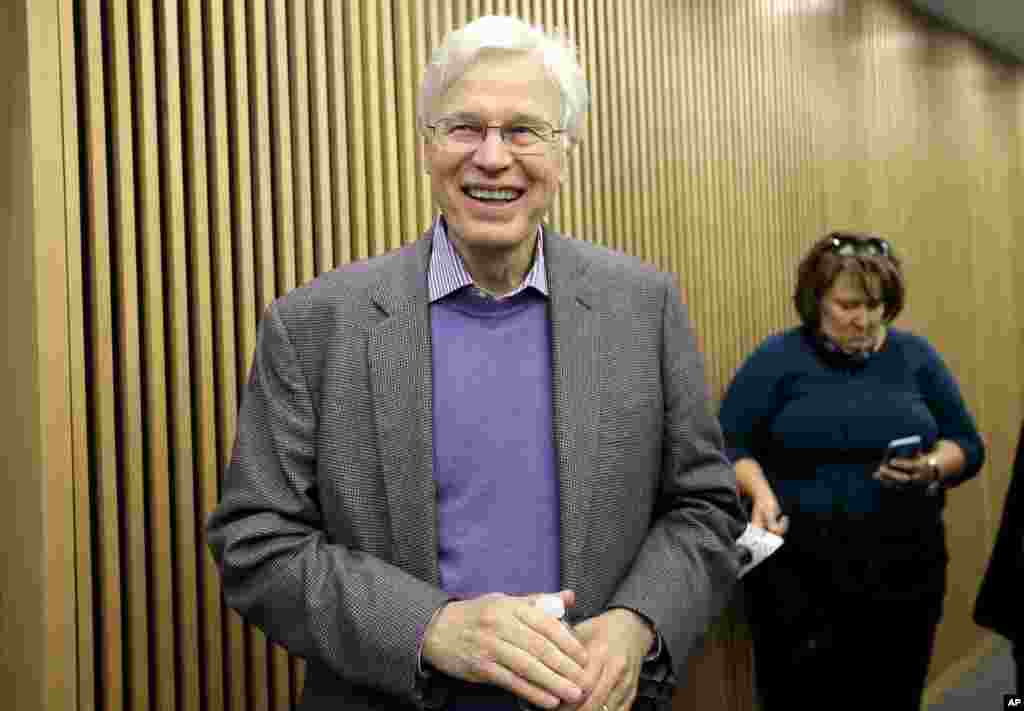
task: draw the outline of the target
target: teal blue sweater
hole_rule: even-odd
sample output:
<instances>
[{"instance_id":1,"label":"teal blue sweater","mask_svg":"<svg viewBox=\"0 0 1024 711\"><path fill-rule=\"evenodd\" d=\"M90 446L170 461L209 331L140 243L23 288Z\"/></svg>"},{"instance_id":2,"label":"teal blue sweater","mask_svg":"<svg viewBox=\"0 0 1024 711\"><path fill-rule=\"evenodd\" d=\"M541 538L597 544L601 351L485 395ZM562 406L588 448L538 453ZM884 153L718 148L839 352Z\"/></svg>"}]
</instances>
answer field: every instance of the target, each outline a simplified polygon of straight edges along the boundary
<instances>
[{"instance_id":1,"label":"teal blue sweater","mask_svg":"<svg viewBox=\"0 0 1024 711\"><path fill-rule=\"evenodd\" d=\"M939 438L955 441L966 455L966 467L946 484L954 486L976 475L984 461L984 448L973 419L965 405L958 384L938 353L924 338L896 329L890 329L884 346L864 362L854 362L823 351L808 328L800 327L767 338L749 357L736 374L723 401L720 417L732 461L751 456L762 466L785 512L873 514L902 518L918 516L934 520L943 506L944 496L926 497L920 489L884 489L872 476L880 464L886 444L892 439L916 434L922 436L926 452Z\"/></svg>"}]
</instances>

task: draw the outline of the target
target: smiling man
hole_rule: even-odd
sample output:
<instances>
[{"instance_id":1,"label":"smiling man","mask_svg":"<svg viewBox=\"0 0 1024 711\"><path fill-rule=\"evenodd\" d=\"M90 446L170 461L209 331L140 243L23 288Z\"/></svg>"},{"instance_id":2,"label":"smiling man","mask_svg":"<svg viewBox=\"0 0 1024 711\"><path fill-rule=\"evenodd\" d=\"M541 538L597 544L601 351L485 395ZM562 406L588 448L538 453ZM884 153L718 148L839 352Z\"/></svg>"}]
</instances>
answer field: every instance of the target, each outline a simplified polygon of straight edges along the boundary
<instances>
[{"instance_id":1,"label":"smiling man","mask_svg":"<svg viewBox=\"0 0 1024 711\"><path fill-rule=\"evenodd\" d=\"M706 400L702 363L673 278L632 258L558 235L542 223L561 184L588 102L586 83L570 47L517 19L486 16L449 35L427 69L419 105L424 157L440 214L424 238L400 251L333 271L279 299L265 313L220 504L209 521L209 536L230 605L308 663L301 709L448 708L466 711L539 707L607 711L663 705L698 638L728 598L739 564L734 542L742 528L734 476L721 451L721 435ZM543 613L540 594L558 594L572 628Z\"/></svg>"}]
</instances>

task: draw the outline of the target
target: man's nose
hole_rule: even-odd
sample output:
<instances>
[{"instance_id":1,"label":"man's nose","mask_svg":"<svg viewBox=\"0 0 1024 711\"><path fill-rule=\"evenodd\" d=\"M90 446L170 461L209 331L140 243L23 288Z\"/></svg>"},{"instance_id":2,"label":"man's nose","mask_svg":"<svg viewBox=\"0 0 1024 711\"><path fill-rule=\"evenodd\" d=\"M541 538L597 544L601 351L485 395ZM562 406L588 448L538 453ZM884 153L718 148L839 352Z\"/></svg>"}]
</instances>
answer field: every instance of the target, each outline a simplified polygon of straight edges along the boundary
<instances>
[{"instance_id":1,"label":"man's nose","mask_svg":"<svg viewBox=\"0 0 1024 711\"><path fill-rule=\"evenodd\" d=\"M504 142L500 127L488 126L482 141L473 154L474 163L480 167L492 170L504 168L512 161L512 154L507 148Z\"/></svg>"}]
</instances>

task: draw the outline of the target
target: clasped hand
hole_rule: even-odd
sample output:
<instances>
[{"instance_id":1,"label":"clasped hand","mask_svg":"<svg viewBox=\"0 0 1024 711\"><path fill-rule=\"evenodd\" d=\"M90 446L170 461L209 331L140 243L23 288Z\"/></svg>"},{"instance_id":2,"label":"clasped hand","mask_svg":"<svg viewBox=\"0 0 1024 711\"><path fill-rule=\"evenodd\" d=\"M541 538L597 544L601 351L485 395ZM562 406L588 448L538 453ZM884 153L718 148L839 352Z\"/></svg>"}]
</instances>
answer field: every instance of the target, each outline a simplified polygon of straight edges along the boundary
<instances>
[{"instance_id":1,"label":"clasped hand","mask_svg":"<svg viewBox=\"0 0 1024 711\"><path fill-rule=\"evenodd\" d=\"M566 711L618 711L628 709L635 698L643 657L653 640L653 632L641 618L629 610L614 609L580 624L571 631L560 622L532 604L536 596L516 597L499 594L491 594L468 600L452 602L444 607L427 628L423 648L424 659L437 670L469 682L491 684L505 689L537 706L553 709L564 703ZM567 609L575 603L575 593L562 590L561 595Z\"/></svg>"}]
</instances>

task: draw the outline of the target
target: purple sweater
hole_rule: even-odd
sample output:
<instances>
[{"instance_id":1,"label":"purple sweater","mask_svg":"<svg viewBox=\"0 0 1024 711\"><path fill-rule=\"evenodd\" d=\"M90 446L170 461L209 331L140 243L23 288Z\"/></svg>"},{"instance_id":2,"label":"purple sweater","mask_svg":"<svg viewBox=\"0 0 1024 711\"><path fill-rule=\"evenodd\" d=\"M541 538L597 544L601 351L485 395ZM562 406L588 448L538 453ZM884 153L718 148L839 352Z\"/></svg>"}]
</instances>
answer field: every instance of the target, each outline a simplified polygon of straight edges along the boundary
<instances>
[{"instance_id":1,"label":"purple sweater","mask_svg":"<svg viewBox=\"0 0 1024 711\"><path fill-rule=\"evenodd\" d=\"M560 582L559 551L559 493L552 424L552 386L550 332L546 299L531 288L501 301L478 295L472 287L462 289L431 305L434 404L433 413L434 475L438 486L439 556L442 588L457 597L472 597L491 592L514 594L558 591Z\"/></svg>"},{"instance_id":2,"label":"purple sweater","mask_svg":"<svg viewBox=\"0 0 1024 711\"><path fill-rule=\"evenodd\" d=\"M442 589L462 599L493 592L516 594L557 591L560 587L559 489L553 436L551 346L547 299L532 288L502 300L493 300L466 286L431 305L433 368L433 418L434 474L438 490L439 563ZM510 694L499 700L482 688L476 693L459 694L455 709L516 708Z\"/></svg>"}]
</instances>

